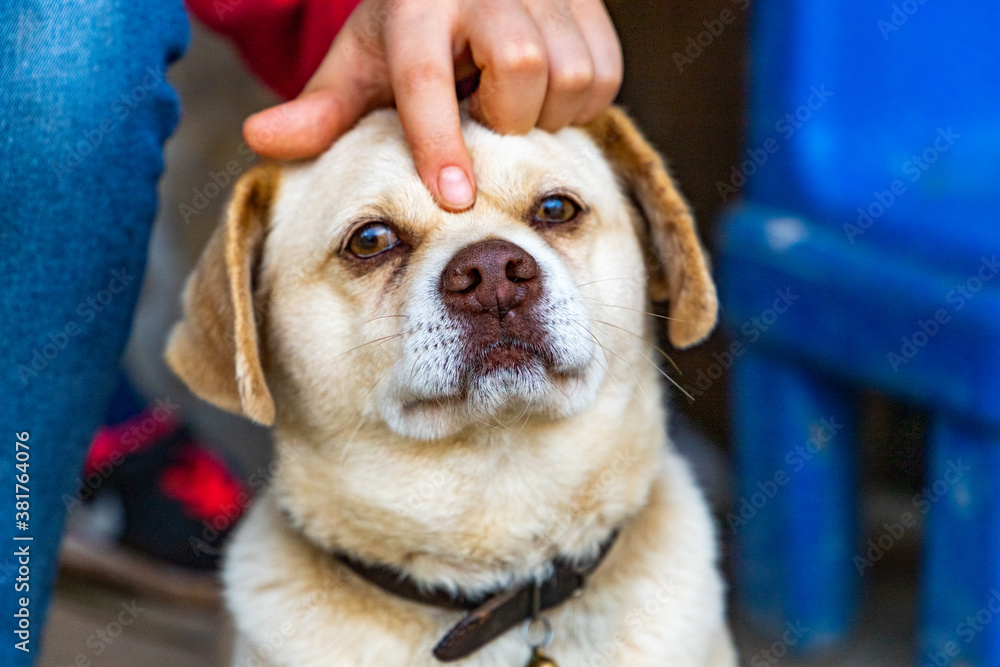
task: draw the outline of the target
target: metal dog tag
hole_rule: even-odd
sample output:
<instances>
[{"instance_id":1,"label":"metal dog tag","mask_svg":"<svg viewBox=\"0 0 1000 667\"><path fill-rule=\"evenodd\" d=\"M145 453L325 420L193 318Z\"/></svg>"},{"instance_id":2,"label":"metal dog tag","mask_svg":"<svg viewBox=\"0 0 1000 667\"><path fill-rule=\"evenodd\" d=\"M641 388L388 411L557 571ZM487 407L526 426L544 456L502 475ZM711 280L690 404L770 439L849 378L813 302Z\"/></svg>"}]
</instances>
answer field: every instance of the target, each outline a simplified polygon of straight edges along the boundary
<instances>
[{"instance_id":1,"label":"metal dog tag","mask_svg":"<svg viewBox=\"0 0 1000 667\"><path fill-rule=\"evenodd\" d=\"M558 667L557 663L543 653L542 649L546 647L552 642L553 632L551 624L547 618L541 615L541 585L536 581L532 587L532 617L526 620L523 629L525 635L532 649L532 653L527 667ZM540 626L544 634L537 641L533 639L531 630L534 625Z\"/></svg>"},{"instance_id":2,"label":"metal dog tag","mask_svg":"<svg viewBox=\"0 0 1000 667\"><path fill-rule=\"evenodd\" d=\"M542 653L540 647L535 647L532 653L532 655L527 667L558 667L556 662Z\"/></svg>"}]
</instances>

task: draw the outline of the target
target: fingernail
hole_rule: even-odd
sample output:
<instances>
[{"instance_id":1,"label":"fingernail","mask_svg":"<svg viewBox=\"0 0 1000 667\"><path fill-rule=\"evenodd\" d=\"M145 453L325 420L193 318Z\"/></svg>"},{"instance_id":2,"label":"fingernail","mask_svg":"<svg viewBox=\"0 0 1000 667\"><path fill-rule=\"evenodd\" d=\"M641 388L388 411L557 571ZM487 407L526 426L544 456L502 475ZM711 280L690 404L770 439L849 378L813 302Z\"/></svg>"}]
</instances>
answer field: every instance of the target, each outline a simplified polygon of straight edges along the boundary
<instances>
[{"instance_id":1,"label":"fingernail","mask_svg":"<svg viewBox=\"0 0 1000 667\"><path fill-rule=\"evenodd\" d=\"M459 210L467 208L473 204L474 199L472 186L464 171L460 167L450 166L441 170L439 174L438 185L442 197L448 205Z\"/></svg>"}]
</instances>

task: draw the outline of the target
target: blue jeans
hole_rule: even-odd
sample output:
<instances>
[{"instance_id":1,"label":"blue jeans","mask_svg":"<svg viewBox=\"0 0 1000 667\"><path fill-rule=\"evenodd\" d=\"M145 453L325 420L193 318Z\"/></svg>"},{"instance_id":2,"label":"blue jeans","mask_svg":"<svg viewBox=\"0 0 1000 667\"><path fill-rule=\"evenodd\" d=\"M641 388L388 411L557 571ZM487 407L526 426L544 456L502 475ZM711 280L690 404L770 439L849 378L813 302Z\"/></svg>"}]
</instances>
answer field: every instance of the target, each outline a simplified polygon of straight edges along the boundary
<instances>
[{"instance_id":1,"label":"blue jeans","mask_svg":"<svg viewBox=\"0 0 1000 667\"><path fill-rule=\"evenodd\" d=\"M157 205L157 182L162 170L163 145L178 120L178 102L164 75L167 66L182 54L190 33L180 0L4 0L0 5L0 512L0 666L31 665L38 657L45 613L57 567L58 548L66 511L65 499L73 496L87 446L104 415L142 280L149 236Z\"/></svg>"}]
</instances>

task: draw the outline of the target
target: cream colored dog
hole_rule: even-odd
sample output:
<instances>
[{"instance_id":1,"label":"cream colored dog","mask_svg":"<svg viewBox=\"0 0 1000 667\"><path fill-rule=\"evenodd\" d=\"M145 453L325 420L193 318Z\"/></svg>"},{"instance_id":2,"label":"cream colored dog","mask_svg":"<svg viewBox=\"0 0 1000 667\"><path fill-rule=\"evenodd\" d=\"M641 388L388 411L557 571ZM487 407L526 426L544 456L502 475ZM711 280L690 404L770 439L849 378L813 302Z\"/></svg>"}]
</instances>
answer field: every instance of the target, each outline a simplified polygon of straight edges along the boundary
<instances>
[{"instance_id":1,"label":"cream colored dog","mask_svg":"<svg viewBox=\"0 0 1000 667\"><path fill-rule=\"evenodd\" d=\"M545 653L561 666L734 666L712 521L691 474L668 442L649 300L670 300L669 339L678 348L700 342L716 320L716 295L690 214L659 159L622 112L614 108L585 128L502 137L468 119L463 131L476 166L477 204L458 215L440 210L417 177L395 111L373 112L314 162L257 168L238 182L225 221L208 245L185 290L185 316L170 335L167 360L197 395L274 428L278 466L269 490L250 510L229 547L223 575L238 634L234 665L409 667L439 664L431 649L464 614L405 599L359 575L335 555L386 567L424 588L464 595L485 594L551 573L553 558L591 560L617 528L618 538L578 595L543 613L553 635ZM455 664L471 667L522 667L532 655L524 631L510 630Z\"/></svg>"}]
</instances>

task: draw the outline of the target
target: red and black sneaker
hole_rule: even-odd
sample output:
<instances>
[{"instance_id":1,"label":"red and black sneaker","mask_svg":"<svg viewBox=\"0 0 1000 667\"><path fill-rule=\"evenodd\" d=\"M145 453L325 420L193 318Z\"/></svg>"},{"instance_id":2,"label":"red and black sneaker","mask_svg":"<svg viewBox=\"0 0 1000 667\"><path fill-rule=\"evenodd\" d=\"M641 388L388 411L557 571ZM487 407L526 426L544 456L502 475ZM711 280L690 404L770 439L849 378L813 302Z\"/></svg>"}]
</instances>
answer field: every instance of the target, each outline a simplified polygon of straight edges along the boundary
<instances>
[{"instance_id":1,"label":"red and black sneaker","mask_svg":"<svg viewBox=\"0 0 1000 667\"><path fill-rule=\"evenodd\" d=\"M84 467L80 499L97 500L109 495L116 496L120 505L120 524L114 532L120 544L159 561L194 569L211 569L217 566L224 540L252 499L249 489L234 470L222 457L194 439L172 414L159 405L151 405L117 425L103 427L95 436Z\"/></svg>"}]
</instances>

